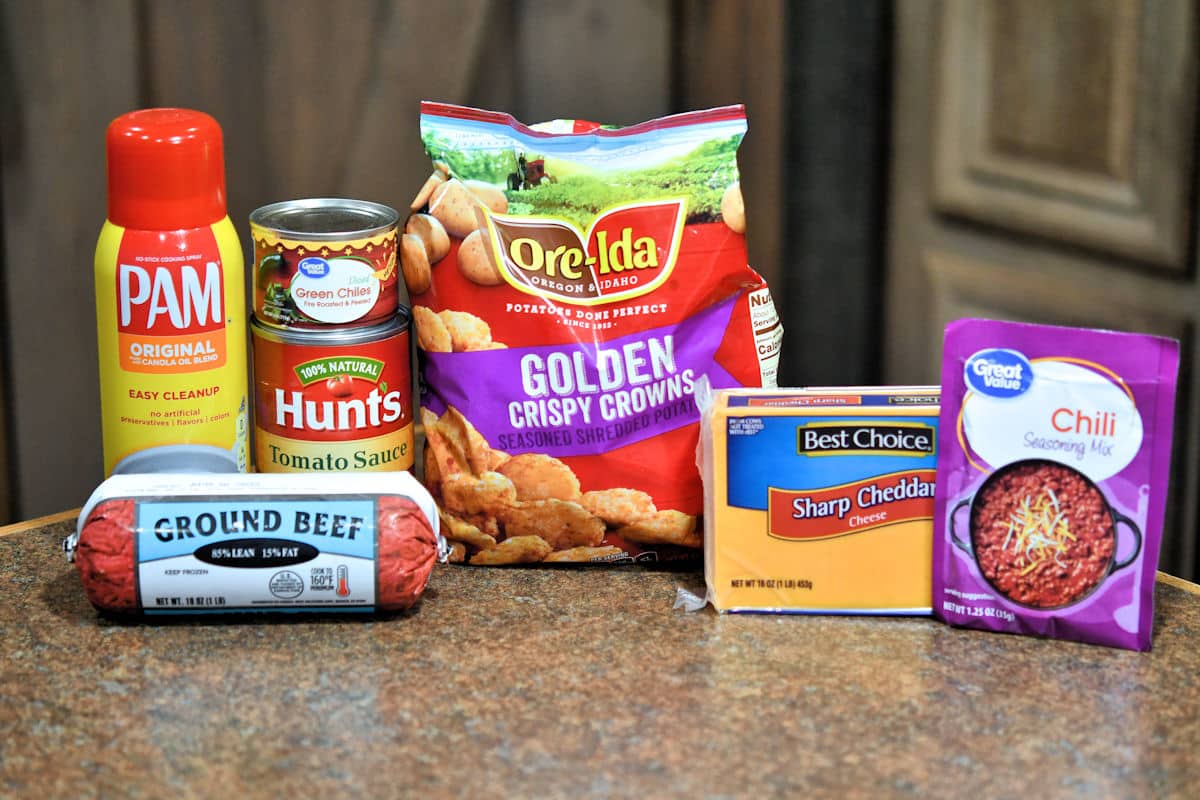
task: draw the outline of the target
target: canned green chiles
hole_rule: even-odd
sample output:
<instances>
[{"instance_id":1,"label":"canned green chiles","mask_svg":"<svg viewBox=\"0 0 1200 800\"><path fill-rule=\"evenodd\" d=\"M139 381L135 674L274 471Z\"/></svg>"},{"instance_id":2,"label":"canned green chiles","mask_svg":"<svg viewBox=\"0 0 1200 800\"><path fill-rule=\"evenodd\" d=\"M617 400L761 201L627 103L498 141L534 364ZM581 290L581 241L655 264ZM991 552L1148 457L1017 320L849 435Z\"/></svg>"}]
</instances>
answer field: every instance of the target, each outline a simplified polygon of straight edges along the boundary
<instances>
[{"instance_id":1,"label":"canned green chiles","mask_svg":"<svg viewBox=\"0 0 1200 800\"><path fill-rule=\"evenodd\" d=\"M254 314L261 323L275 327L312 329L353 324L368 324L389 319L400 303L397 263L397 212L386 205L331 197L280 202L262 207L251 213L250 224L255 252L253 272Z\"/></svg>"}]
</instances>

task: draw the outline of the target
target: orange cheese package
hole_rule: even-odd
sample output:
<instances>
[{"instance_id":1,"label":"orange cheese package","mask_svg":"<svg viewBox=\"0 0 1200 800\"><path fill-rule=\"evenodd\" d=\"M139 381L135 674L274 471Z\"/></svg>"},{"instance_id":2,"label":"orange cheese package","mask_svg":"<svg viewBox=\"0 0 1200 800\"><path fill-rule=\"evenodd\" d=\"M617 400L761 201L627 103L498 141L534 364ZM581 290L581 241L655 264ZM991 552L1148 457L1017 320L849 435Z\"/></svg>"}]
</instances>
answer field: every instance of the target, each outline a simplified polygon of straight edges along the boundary
<instances>
[{"instance_id":1,"label":"orange cheese package","mask_svg":"<svg viewBox=\"0 0 1200 800\"><path fill-rule=\"evenodd\" d=\"M857 387L763 390L708 390L702 386L697 396L702 410L700 461L705 487L705 574L709 600L720 612L891 614L931 614L932 527L939 400L937 387Z\"/></svg>"},{"instance_id":2,"label":"orange cheese package","mask_svg":"<svg viewBox=\"0 0 1200 800\"><path fill-rule=\"evenodd\" d=\"M782 332L768 287L747 263L744 213L735 154L747 127L741 105L676 115L620 129L572 120L527 127L506 114L424 102L420 132L435 169L414 200L400 248L420 355L424 480L441 505L445 535L456 544L451 560L477 564L656 561L698 556L703 492L693 456L699 428L693 389L702 375L724 387L774 385Z\"/></svg>"}]
</instances>

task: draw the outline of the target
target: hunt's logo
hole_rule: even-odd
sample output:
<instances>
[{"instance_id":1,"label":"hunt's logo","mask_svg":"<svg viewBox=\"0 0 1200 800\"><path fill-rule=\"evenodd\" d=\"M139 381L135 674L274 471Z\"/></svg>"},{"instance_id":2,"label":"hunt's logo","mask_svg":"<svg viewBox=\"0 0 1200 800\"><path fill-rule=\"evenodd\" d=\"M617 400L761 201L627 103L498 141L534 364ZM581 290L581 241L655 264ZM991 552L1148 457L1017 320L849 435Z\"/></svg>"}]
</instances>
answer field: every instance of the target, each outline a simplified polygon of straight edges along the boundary
<instances>
[{"instance_id":1,"label":"hunt's logo","mask_svg":"<svg viewBox=\"0 0 1200 800\"><path fill-rule=\"evenodd\" d=\"M274 424L280 431L326 431L345 432L375 429L387 426L395 427L404 420L403 398L399 387L390 390L387 382L381 380L386 362L378 359L354 356L350 357L325 357L304 362L295 366L293 372L303 389L289 391L281 387L274 388ZM313 386L312 394L305 394Z\"/></svg>"},{"instance_id":2,"label":"hunt's logo","mask_svg":"<svg viewBox=\"0 0 1200 800\"><path fill-rule=\"evenodd\" d=\"M572 305L599 305L624 300L651 292L666 281L674 268L685 221L685 200L679 199L613 207L595 219L586 234L566 220L489 214L487 231L504 280L519 291L538 296L550 296Z\"/></svg>"}]
</instances>

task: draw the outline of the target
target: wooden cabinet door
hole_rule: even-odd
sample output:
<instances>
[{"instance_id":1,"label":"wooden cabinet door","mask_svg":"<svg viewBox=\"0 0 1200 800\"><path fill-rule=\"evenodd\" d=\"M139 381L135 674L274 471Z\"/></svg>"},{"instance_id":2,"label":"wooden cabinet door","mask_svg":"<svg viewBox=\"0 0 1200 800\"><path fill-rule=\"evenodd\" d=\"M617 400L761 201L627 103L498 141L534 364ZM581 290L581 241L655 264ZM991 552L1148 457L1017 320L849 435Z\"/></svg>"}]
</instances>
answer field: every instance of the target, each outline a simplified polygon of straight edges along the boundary
<instances>
[{"instance_id":1,"label":"wooden cabinet door","mask_svg":"<svg viewBox=\"0 0 1200 800\"><path fill-rule=\"evenodd\" d=\"M1198 574L1197 514L1200 479L1200 371L1196 338L1200 304L1195 247L1197 60L1196 5L1188 0L909 0L897 4L891 188L886 303L885 374L892 383L937 380L943 325L956 317L981 316L1147 332L1179 338L1183 351L1170 498L1162 568L1190 578Z\"/></svg>"}]
</instances>

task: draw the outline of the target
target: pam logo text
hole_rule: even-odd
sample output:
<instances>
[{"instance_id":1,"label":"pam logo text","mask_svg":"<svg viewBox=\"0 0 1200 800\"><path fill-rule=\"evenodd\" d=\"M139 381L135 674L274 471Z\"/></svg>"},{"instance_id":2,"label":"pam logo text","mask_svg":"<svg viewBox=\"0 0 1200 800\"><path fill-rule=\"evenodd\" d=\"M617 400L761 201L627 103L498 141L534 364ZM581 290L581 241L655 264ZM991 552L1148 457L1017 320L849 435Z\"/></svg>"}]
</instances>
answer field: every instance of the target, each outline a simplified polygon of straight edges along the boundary
<instances>
[{"instance_id":1,"label":"pam logo text","mask_svg":"<svg viewBox=\"0 0 1200 800\"><path fill-rule=\"evenodd\" d=\"M219 262L209 261L203 264L135 265L120 263L117 274L118 330L125 333L170 335L187 332L193 333L218 329L224 326L222 302L223 293L222 272Z\"/></svg>"}]
</instances>

